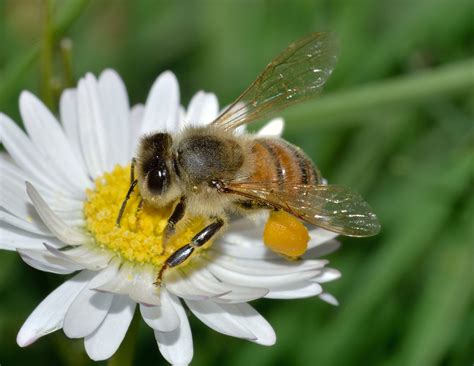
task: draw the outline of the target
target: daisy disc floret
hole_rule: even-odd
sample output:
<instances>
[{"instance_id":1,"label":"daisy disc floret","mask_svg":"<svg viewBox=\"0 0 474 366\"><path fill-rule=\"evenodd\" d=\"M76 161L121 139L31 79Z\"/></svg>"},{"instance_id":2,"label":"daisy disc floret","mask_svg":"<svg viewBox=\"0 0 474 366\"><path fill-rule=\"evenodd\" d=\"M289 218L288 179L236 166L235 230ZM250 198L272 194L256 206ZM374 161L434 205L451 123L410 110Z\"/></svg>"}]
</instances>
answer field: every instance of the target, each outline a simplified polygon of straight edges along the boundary
<instances>
[{"instance_id":1,"label":"daisy disc floret","mask_svg":"<svg viewBox=\"0 0 474 366\"><path fill-rule=\"evenodd\" d=\"M137 189L131 194L119 226L116 222L119 204L124 198L124 193L128 190L130 183L130 165L125 167L117 166L110 172L95 179L95 188L86 190L87 198L84 204L84 214L87 229L95 239L96 245L116 253L122 260L141 265L151 265L159 270L168 257L179 248L188 243L195 234L203 225L203 220L198 217L187 220L186 225L180 226L181 230L163 245L163 233L171 213L172 206L161 208L156 208L143 201Z\"/></svg>"}]
</instances>

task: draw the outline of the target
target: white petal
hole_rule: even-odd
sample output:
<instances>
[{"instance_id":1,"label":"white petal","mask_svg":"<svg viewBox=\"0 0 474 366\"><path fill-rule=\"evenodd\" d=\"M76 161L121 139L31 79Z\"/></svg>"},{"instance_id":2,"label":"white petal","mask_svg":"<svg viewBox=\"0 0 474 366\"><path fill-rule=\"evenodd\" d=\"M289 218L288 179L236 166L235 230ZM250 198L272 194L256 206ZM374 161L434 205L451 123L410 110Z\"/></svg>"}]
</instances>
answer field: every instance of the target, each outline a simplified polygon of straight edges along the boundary
<instances>
[{"instance_id":1,"label":"white petal","mask_svg":"<svg viewBox=\"0 0 474 366\"><path fill-rule=\"evenodd\" d=\"M131 131L130 138L131 150L131 154L130 158L136 155L137 151L137 147L141 133L143 121L144 111L144 106L141 104L133 106L130 112Z\"/></svg>"},{"instance_id":2,"label":"white petal","mask_svg":"<svg viewBox=\"0 0 474 366\"><path fill-rule=\"evenodd\" d=\"M76 271L84 269L83 267L73 262L53 255L45 250L37 250L19 249L18 252L23 260L32 267L37 269L43 271L59 274L69 274Z\"/></svg>"},{"instance_id":3,"label":"white petal","mask_svg":"<svg viewBox=\"0 0 474 366\"><path fill-rule=\"evenodd\" d=\"M133 317L136 305L136 303L127 296L119 295L115 295L113 302L107 315L104 320L96 330L90 335L85 337L85 349L88 355L92 360L97 361L108 359L117 351L125 336Z\"/></svg>"},{"instance_id":4,"label":"white petal","mask_svg":"<svg viewBox=\"0 0 474 366\"><path fill-rule=\"evenodd\" d=\"M59 108L61 120L65 133L83 168L85 171L85 165L82 154L80 142L79 129L78 113L77 109L78 107L77 94L77 90L73 89L65 89L61 95L60 100Z\"/></svg>"},{"instance_id":5,"label":"white petal","mask_svg":"<svg viewBox=\"0 0 474 366\"><path fill-rule=\"evenodd\" d=\"M282 135L284 127L284 122L283 118L275 118L270 121L261 128L257 133L257 135L262 136L280 137Z\"/></svg>"},{"instance_id":6,"label":"white petal","mask_svg":"<svg viewBox=\"0 0 474 366\"><path fill-rule=\"evenodd\" d=\"M341 275L340 271L330 268L324 268L322 272L310 280L311 281L313 282L324 283L328 282L333 281L341 277Z\"/></svg>"},{"instance_id":7,"label":"white petal","mask_svg":"<svg viewBox=\"0 0 474 366\"><path fill-rule=\"evenodd\" d=\"M39 233L49 233L49 230L44 225L31 204L29 199L26 193L24 181L20 182L13 177L6 168L6 166L3 161L0 161L0 172L1 176L0 183L0 207L3 207L7 211L19 218L21 218L25 221L29 222L39 230Z\"/></svg>"},{"instance_id":8,"label":"white petal","mask_svg":"<svg viewBox=\"0 0 474 366\"><path fill-rule=\"evenodd\" d=\"M80 198L84 196L84 190L91 187L91 182L84 171L81 163L66 137L59 123L49 110L32 94L28 92L23 92L20 96L20 111L27 131L32 141L40 152L44 155L45 160L58 177L65 182L67 187L74 196Z\"/></svg>"},{"instance_id":9,"label":"white petal","mask_svg":"<svg viewBox=\"0 0 474 366\"><path fill-rule=\"evenodd\" d=\"M68 192L67 186L65 187L63 182L54 175L44 158L43 154L39 152L26 135L12 120L2 113L0 113L0 138L5 148L18 166L30 175L53 191Z\"/></svg>"},{"instance_id":10,"label":"white petal","mask_svg":"<svg viewBox=\"0 0 474 366\"><path fill-rule=\"evenodd\" d=\"M107 142L111 156L109 163L109 168L111 171L116 164L124 165L129 163L131 154L129 141L131 131L129 117L129 102L127 92L124 83L118 74L113 70L107 69L99 76L99 91L105 127L105 131L107 135Z\"/></svg>"},{"instance_id":11,"label":"white petal","mask_svg":"<svg viewBox=\"0 0 474 366\"><path fill-rule=\"evenodd\" d=\"M263 345L270 346L276 343L276 336L274 331L270 324L252 307L246 303L240 304L220 304L224 310L231 315L243 326L252 332L256 339L250 341Z\"/></svg>"},{"instance_id":12,"label":"white petal","mask_svg":"<svg viewBox=\"0 0 474 366\"><path fill-rule=\"evenodd\" d=\"M212 250L235 257L253 259L277 259L281 257L267 248L263 243L262 239L263 235L263 225L256 226L255 223L247 218L243 218L232 222L229 228L219 240L213 245Z\"/></svg>"},{"instance_id":13,"label":"white petal","mask_svg":"<svg viewBox=\"0 0 474 366\"><path fill-rule=\"evenodd\" d=\"M3 179L0 179L0 205L17 216L25 218L29 221L33 220L37 224L44 226L43 222L36 212L31 204L31 201L26 192L25 181L29 181L31 177L17 167L7 159L6 154L0 154L0 175ZM37 180L31 180L32 183L35 187L45 199L49 206L55 211L60 212L65 215L76 215L76 218L82 217L83 204L82 201L73 199L57 191L53 191L42 184Z\"/></svg>"},{"instance_id":14,"label":"white petal","mask_svg":"<svg viewBox=\"0 0 474 366\"><path fill-rule=\"evenodd\" d=\"M56 236L58 238L64 242L71 245L76 245L86 243L90 241L87 236L69 226L62 220L51 210L43 199L36 190L30 183L26 182L27 192L41 218L46 225Z\"/></svg>"},{"instance_id":15,"label":"white petal","mask_svg":"<svg viewBox=\"0 0 474 366\"><path fill-rule=\"evenodd\" d=\"M0 171L2 178L2 184L4 179L9 179L20 187L24 192L24 184L25 180L31 179L42 191L55 192L51 188L38 180L36 180L29 174L19 167L7 153L1 151L0 156Z\"/></svg>"},{"instance_id":16,"label":"white petal","mask_svg":"<svg viewBox=\"0 0 474 366\"><path fill-rule=\"evenodd\" d=\"M202 289L207 289L220 295L211 299L215 302L219 302L238 303L251 301L265 296L270 291L265 288L239 286L219 281L204 266L189 273L188 278L195 287Z\"/></svg>"},{"instance_id":17,"label":"white petal","mask_svg":"<svg viewBox=\"0 0 474 366\"><path fill-rule=\"evenodd\" d=\"M160 351L165 359L170 363L174 365L186 365L190 363L193 357L193 344L190 326L184 309L179 300L176 296L171 295L171 300L180 319L180 324L178 328L170 332L163 332L155 330L154 334Z\"/></svg>"},{"instance_id":18,"label":"white petal","mask_svg":"<svg viewBox=\"0 0 474 366\"><path fill-rule=\"evenodd\" d=\"M309 242L308 243L308 250L324 243L333 239L339 235L339 234L320 228L316 228L316 229L311 230L310 229L309 234L311 238Z\"/></svg>"},{"instance_id":19,"label":"white petal","mask_svg":"<svg viewBox=\"0 0 474 366\"><path fill-rule=\"evenodd\" d=\"M160 305L160 294L158 288L154 285L155 279L154 271L150 268L141 268L141 266L134 266L130 264L122 264L118 273L108 281L95 288L98 290L110 292L119 294L128 295L137 302L148 305Z\"/></svg>"},{"instance_id":20,"label":"white petal","mask_svg":"<svg viewBox=\"0 0 474 366\"><path fill-rule=\"evenodd\" d=\"M53 236L49 230L40 222L36 220L32 220L34 216L27 216L21 219L5 211L0 207L0 222L4 222L8 224L31 233L47 236Z\"/></svg>"},{"instance_id":21,"label":"white petal","mask_svg":"<svg viewBox=\"0 0 474 366\"><path fill-rule=\"evenodd\" d=\"M200 91L194 95L189 104L187 112L185 119L186 123L196 126L200 126L207 125L217 117L219 108L217 98L213 93L207 93Z\"/></svg>"},{"instance_id":22,"label":"white petal","mask_svg":"<svg viewBox=\"0 0 474 366\"><path fill-rule=\"evenodd\" d=\"M30 315L21 328L17 337L17 342L20 347L24 347L31 344L41 337L62 328L64 316L67 310L78 294L87 284L94 275L88 271L83 271L71 279L65 282L45 298Z\"/></svg>"},{"instance_id":23,"label":"white petal","mask_svg":"<svg viewBox=\"0 0 474 366\"><path fill-rule=\"evenodd\" d=\"M334 306L338 306L339 304L338 300L331 294L325 292L321 294L320 293L319 298L322 300Z\"/></svg>"},{"instance_id":24,"label":"white petal","mask_svg":"<svg viewBox=\"0 0 474 366\"><path fill-rule=\"evenodd\" d=\"M56 247L64 246L64 243L52 237L47 237L27 232L17 228L5 223L0 222L0 249L10 250L25 249L44 249L43 243L47 241Z\"/></svg>"},{"instance_id":25,"label":"white petal","mask_svg":"<svg viewBox=\"0 0 474 366\"><path fill-rule=\"evenodd\" d=\"M327 260L306 260L292 261L282 258L271 260L262 260L242 259L221 255L213 260L213 263L229 270L239 273L257 276L279 276L294 273L299 273L309 271L321 270L328 262Z\"/></svg>"},{"instance_id":26,"label":"white petal","mask_svg":"<svg viewBox=\"0 0 474 366\"><path fill-rule=\"evenodd\" d=\"M55 256L82 266L87 269L95 271L102 269L110 265L111 261L114 256L112 252L102 248L86 245L59 247L53 247L47 243L44 243L44 247Z\"/></svg>"},{"instance_id":27,"label":"white petal","mask_svg":"<svg viewBox=\"0 0 474 366\"><path fill-rule=\"evenodd\" d=\"M340 241L334 240L330 240L315 246L310 249L309 248L303 256L304 259L311 258L316 258L325 256L339 249L341 245Z\"/></svg>"},{"instance_id":28,"label":"white petal","mask_svg":"<svg viewBox=\"0 0 474 366\"><path fill-rule=\"evenodd\" d=\"M224 241L222 237L219 241L212 246L212 251L225 255L238 258L251 259L259 259L263 260L266 259L270 260L279 258L279 255L262 245L246 245L243 243L241 245Z\"/></svg>"},{"instance_id":29,"label":"white petal","mask_svg":"<svg viewBox=\"0 0 474 366\"><path fill-rule=\"evenodd\" d=\"M165 273L164 284L169 291L174 294L178 296L186 299L197 300L204 300L216 297L222 296L230 292L230 289L223 292L214 292L213 289L201 288L194 285L191 281L188 275L180 273L180 271L173 271L169 273Z\"/></svg>"},{"instance_id":30,"label":"white petal","mask_svg":"<svg viewBox=\"0 0 474 366\"><path fill-rule=\"evenodd\" d=\"M152 306L140 305L140 309L142 316L144 320L152 329L164 332L169 332L177 329L180 323L180 319L173 303L167 290L163 286L160 291L162 292L160 297L161 303L159 306Z\"/></svg>"},{"instance_id":31,"label":"white petal","mask_svg":"<svg viewBox=\"0 0 474 366\"><path fill-rule=\"evenodd\" d=\"M268 217L268 214L264 215L260 215L256 216L253 220L248 217L241 218L231 222L231 224L227 230L222 237L222 240L226 242L240 245L243 244L249 247L253 245L264 246L262 240L264 228L264 225Z\"/></svg>"},{"instance_id":32,"label":"white petal","mask_svg":"<svg viewBox=\"0 0 474 366\"><path fill-rule=\"evenodd\" d=\"M164 72L157 78L152 87L146 102L141 133L142 134L160 131L172 132L176 130L176 126L178 118L179 102L179 88L177 80L174 74L169 71Z\"/></svg>"},{"instance_id":33,"label":"white petal","mask_svg":"<svg viewBox=\"0 0 474 366\"><path fill-rule=\"evenodd\" d=\"M264 297L275 299L293 299L310 297L318 295L322 293L322 288L318 283L304 282L300 283L302 284L296 284L282 288L273 289Z\"/></svg>"},{"instance_id":34,"label":"white petal","mask_svg":"<svg viewBox=\"0 0 474 366\"><path fill-rule=\"evenodd\" d=\"M186 113L185 108L181 105L179 106L178 115L178 121L176 125L176 130L178 133L182 131L186 125Z\"/></svg>"},{"instance_id":35,"label":"white petal","mask_svg":"<svg viewBox=\"0 0 474 366\"><path fill-rule=\"evenodd\" d=\"M219 265L215 262L209 262L208 268L218 279L232 284L267 288L271 289L275 287L279 287L307 280L313 277L319 273L319 270L291 273L284 275L279 275L265 276L239 273Z\"/></svg>"},{"instance_id":36,"label":"white petal","mask_svg":"<svg viewBox=\"0 0 474 366\"><path fill-rule=\"evenodd\" d=\"M231 336L256 341L257 337L248 329L240 323L240 319L227 312L223 305L215 303L211 301L200 301L186 300L186 304L196 317L209 327L220 333Z\"/></svg>"},{"instance_id":37,"label":"white petal","mask_svg":"<svg viewBox=\"0 0 474 366\"><path fill-rule=\"evenodd\" d=\"M82 153L89 173L93 178L101 175L107 171L109 159L106 128L101 107L97 79L91 74L87 74L85 78L81 79L78 84L78 109L79 133Z\"/></svg>"},{"instance_id":38,"label":"white petal","mask_svg":"<svg viewBox=\"0 0 474 366\"><path fill-rule=\"evenodd\" d=\"M101 272L96 272L95 276L89 283L78 295L71 304L64 318L64 331L67 336L71 338L81 338L92 334L100 325L108 313L115 295L108 293L104 293L93 290L100 283L106 278L109 278L116 273L116 268L111 266Z\"/></svg>"}]
</instances>

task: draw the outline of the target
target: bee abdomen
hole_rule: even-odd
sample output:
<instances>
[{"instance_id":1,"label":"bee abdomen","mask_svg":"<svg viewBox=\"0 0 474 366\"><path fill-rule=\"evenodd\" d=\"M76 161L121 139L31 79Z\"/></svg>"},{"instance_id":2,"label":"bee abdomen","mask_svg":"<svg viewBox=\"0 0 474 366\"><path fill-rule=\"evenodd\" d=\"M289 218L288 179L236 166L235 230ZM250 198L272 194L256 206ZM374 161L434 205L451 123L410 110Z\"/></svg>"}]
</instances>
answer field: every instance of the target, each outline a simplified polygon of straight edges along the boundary
<instances>
[{"instance_id":1,"label":"bee abdomen","mask_svg":"<svg viewBox=\"0 0 474 366\"><path fill-rule=\"evenodd\" d=\"M254 140L254 144L252 150L255 162L255 168L249 180L257 182L260 181L277 181L282 189L291 189L291 184L319 184L321 180L320 174L313 164L310 158L305 155L299 148L283 140L267 138L259 138Z\"/></svg>"}]
</instances>

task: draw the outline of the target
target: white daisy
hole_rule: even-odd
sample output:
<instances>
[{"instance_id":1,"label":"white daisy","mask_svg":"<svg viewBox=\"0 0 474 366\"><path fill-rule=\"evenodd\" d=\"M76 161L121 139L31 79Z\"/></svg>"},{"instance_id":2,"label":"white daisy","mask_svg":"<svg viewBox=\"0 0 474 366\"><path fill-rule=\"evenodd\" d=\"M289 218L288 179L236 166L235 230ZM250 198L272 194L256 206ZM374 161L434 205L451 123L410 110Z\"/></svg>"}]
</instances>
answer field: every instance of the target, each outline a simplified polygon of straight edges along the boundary
<instances>
[{"instance_id":1,"label":"white daisy","mask_svg":"<svg viewBox=\"0 0 474 366\"><path fill-rule=\"evenodd\" d=\"M20 99L20 110L27 135L6 115L0 114L0 138L8 153L0 156L1 183L0 206L0 249L17 250L25 262L36 269L59 274L74 274L41 302L28 318L18 333L17 342L23 348L45 335L60 329L70 338L84 338L85 350L92 360L103 360L112 356L123 340L138 303L143 320L152 328L161 353L171 364L188 364L194 355L191 332L183 302L197 318L216 331L264 345L274 345L276 337L271 325L247 303L258 298L288 299L317 296L330 303L338 304L332 296L323 292L320 284L338 278L341 273L326 267L328 260L313 259L337 249L336 234L320 229L310 230L309 250L301 261L291 262L269 251L262 242L263 225L244 217L233 221L224 235L211 246L195 254L189 264L168 272L161 287L154 286L156 274L167 255L188 240L199 223L199 219L190 222L162 252L161 234L169 213L146 207L137 215L138 197L132 197L119 229L114 226L117 211L128 185L129 164L141 134L161 130L176 132L186 124L207 124L217 116L219 108L215 95L198 91L186 110L180 106L178 82L171 72L161 74L154 84L145 105L137 105L130 109L126 89L118 74L108 69L97 79L89 73L79 81L77 88L64 91L60 101L60 124L49 110L30 92L22 92ZM282 119L274 119L258 133L266 135L280 135L283 127Z\"/></svg>"}]
</instances>

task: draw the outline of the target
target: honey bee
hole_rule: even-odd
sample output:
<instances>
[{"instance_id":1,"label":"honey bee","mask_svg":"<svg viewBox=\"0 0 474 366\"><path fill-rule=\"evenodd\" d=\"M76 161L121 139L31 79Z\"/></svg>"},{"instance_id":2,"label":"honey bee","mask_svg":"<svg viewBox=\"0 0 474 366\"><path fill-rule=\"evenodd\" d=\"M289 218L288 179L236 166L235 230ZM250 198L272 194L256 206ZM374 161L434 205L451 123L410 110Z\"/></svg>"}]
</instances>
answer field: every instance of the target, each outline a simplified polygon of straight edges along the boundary
<instances>
[{"instance_id":1,"label":"honey bee","mask_svg":"<svg viewBox=\"0 0 474 366\"><path fill-rule=\"evenodd\" d=\"M117 218L118 226L129 196L137 186L143 200L152 206L163 207L176 202L163 236L168 239L175 231L175 227L185 215L207 217L208 225L196 234L189 243L181 247L168 257L159 274L159 283L165 270L183 263L196 249L202 246L224 229L228 220L228 214L234 212L245 214L261 210L284 212L302 221L343 235L361 237L374 235L379 232L380 226L376 216L360 195L343 186L324 184L321 175L309 157L297 147L282 139L273 137L264 137L238 132L237 127L256 121L288 106L319 94L335 66L338 50L336 39L332 33L313 33L293 43L272 61L246 90L209 125L202 127L189 126L175 135L159 132L144 136L139 145L137 157L132 161L131 185Z\"/></svg>"}]
</instances>

